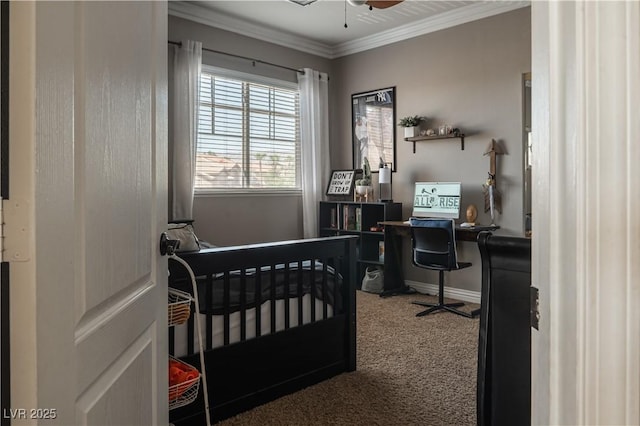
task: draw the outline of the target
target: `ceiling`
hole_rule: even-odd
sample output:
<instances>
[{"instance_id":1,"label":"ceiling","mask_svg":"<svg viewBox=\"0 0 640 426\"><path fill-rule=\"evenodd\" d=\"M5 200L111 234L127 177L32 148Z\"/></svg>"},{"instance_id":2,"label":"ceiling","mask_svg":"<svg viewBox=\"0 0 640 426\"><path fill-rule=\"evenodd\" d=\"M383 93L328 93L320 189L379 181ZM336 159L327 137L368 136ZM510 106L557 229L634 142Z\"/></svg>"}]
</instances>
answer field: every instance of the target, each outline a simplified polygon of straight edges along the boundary
<instances>
[{"instance_id":1,"label":"ceiling","mask_svg":"<svg viewBox=\"0 0 640 426\"><path fill-rule=\"evenodd\" d=\"M369 10L368 6L353 6L345 0L318 0L304 7L288 0L216 0L212 1L169 1L169 14L257 38L328 58L333 58L369 49L519 8L528 6L530 1L430 0L406 0L390 8Z\"/></svg>"}]
</instances>

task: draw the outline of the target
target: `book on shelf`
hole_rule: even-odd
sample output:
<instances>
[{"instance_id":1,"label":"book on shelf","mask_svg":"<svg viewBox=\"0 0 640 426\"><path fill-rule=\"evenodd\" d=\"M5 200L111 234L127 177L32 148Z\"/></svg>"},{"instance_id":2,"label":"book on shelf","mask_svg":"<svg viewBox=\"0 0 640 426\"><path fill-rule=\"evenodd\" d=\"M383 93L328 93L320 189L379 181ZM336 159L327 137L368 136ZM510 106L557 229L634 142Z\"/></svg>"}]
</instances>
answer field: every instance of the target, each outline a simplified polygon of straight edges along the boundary
<instances>
[{"instance_id":1,"label":"book on shelf","mask_svg":"<svg viewBox=\"0 0 640 426\"><path fill-rule=\"evenodd\" d=\"M353 206L345 205L343 208L343 225L342 229L347 230L353 231L358 229L357 209Z\"/></svg>"},{"instance_id":2,"label":"book on shelf","mask_svg":"<svg viewBox=\"0 0 640 426\"><path fill-rule=\"evenodd\" d=\"M344 205L343 208L343 213L342 217L343 221L342 225L342 229L347 230L349 229L349 209L348 205Z\"/></svg>"},{"instance_id":3,"label":"book on shelf","mask_svg":"<svg viewBox=\"0 0 640 426\"><path fill-rule=\"evenodd\" d=\"M355 210L355 230L360 231L361 231L362 227L362 216L361 207L356 207Z\"/></svg>"},{"instance_id":4,"label":"book on shelf","mask_svg":"<svg viewBox=\"0 0 640 426\"><path fill-rule=\"evenodd\" d=\"M330 227L336 229L338 226L337 210L335 207L330 209Z\"/></svg>"}]
</instances>

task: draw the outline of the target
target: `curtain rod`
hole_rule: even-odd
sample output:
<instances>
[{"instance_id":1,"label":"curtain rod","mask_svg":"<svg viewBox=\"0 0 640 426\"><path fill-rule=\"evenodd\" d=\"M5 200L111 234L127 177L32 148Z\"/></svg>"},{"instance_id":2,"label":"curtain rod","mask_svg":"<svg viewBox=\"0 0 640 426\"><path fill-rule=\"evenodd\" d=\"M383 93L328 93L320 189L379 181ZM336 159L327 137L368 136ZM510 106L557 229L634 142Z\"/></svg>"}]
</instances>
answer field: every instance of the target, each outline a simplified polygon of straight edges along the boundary
<instances>
[{"instance_id":1,"label":"curtain rod","mask_svg":"<svg viewBox=\"0 0 640 426\"><path fill-rule=\"evenodd\" d=\"M252 58L225 52L202 47L202 50L213 53L225 55L237 58L246 60L251 61L255 64L255 63L259 63L288 70L299 73L305 74L304 70L297 69L289 67L268 62L257 59ZM182 46L183 43L169 40L168 43L173 45Z\"/></svg>"}]
</instances>

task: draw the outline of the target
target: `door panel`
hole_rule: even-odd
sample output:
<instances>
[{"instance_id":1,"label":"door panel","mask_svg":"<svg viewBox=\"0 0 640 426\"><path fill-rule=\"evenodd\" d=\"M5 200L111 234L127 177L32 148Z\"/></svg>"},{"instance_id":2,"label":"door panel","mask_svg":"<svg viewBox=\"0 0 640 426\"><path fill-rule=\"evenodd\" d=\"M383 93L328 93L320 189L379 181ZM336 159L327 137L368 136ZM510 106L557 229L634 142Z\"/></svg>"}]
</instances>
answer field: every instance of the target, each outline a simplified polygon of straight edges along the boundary
<instances>
[{"instance_id":1,"label":"door panel","mask_svg":"<svg viewBox=\"0 0 640 426\"><path fill-rule=\"evenodd\" d=\"M122 425L154 425L154 418L153 414L155 407L149 395L153 394L153 387L157 384L151 379L154 374L152 370L154 354L153 346L155 330L149 329L141 336L105 370L103 375L90 386L78 399L78 425L99 425L103 424Z\"/></svg>"},{"instance_id":2,"label":"door panel","mask_svg":"<svg viewBox=\"0 0 640 426\"><path fill-rule=\"evenodd\" d=\"M48 425L164 425L168 424L167 323L167 260L159 255L158 240L167 223L167 131L167 11L165 2L11 2L12 16L20 23L12 26L12 52L16 52L11 86L26 95L14 101L16 133L11 137L12 197L26 201L29 230L33 230L32 257L12 266L12 362L13 408L56 409L56 418L41 422ZM18 108L18 102L34 104Z\"/></svg>"},{"instance_id":3,"label":"door panel","mask_svg":"<svg viewBox=\"0 0 640 426\"><path fill-rule=\"evenodd\" d=\"M122 353L139 339L141 335L145 334L151 325L156 325L152 322L146 326L141 325L131 326L139 322L140 312L154 312L156 302L152 296L152 292L148 290L129 303L120 312L110 312L97 320L92 325L92 329L83 335L76 334L76 347L78 358L78 371L77 382L79 390L83 390L88 386ZM111 339L110 336L117 336L117 339Z\"/></svg>"},{"instance_id":4,"label":"door panel","mask_svg":"<svg viewBox=\"0 0 640 426\"><path fill-rule=\"evenodd\" d=\"M119 299L126 298L126 293L134 293L145 278L150 283L151 260L149 250L151 231L148 220L152 197L151 157L152 153L151 129L153 120L151 113L151 87L149 80L154 52L150 50L154 15L146 12L149 6L143 2L126 4L127 13L109 3L87 2L77 8L75 26L86 29L77 49L81 59L76 62L76 100L80 108L75 109L75 142L80 154L76 156L76 166L83 183L76 186L76 196L79 201L77 214L82 222L84 232L80 234L79 249L90 251L98 250L103 255L84 259L86 285L81 316L94 309L105 310L104 304L110 304L114 295L122 291ZM89 111L93 116L82 119Z\"/></svg>"},{"instance_id":5,"label":"door panel","mask_svg":"<svg viewBox=\"0 0 640 426\"><path fill-rule=\"evenodd\" d=\"M151 49L155 16L149 12L149 2L122 3L87 2L75 5L74 21L75 54L74 158L76 167L75 212L81 226L77 235L78 243L79 273L75 280L79 319L75 331L76 343L78 392L102 395L103 402L95 401L90 410L77 409L92 424L104 414L106 425L118 420L116 413L125 424L145 420L136 416L153 412L152 393L138 391L149 390L159 369L167 369L154 364L159 359L153 343L157 340L156 325L155 307L158 294L153 267L158 253L150 244L153 234L160 235L148 219L153 216L152 126L154 122L152 107L152 81L155 51ZM131 349L141 344L141 336L145 336L143 357ZM123 375L124 371L132 369L136 373Z\"/></svg>"}]
</instances>

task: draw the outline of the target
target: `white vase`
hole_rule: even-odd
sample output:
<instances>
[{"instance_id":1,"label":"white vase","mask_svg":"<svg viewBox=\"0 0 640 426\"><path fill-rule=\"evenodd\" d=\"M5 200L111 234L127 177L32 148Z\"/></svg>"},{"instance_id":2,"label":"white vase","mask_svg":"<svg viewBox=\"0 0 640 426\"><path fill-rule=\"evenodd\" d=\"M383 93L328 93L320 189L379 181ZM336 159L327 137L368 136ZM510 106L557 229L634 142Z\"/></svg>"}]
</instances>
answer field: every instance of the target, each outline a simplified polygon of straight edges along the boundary
<instances>
[{"instance_id":1,"label":"white vase","mask_svg":"<svg viewBox=\"0 0 640 426\"><path fill-rule=\"evenodd\" d=\"M371 188L371 186L366 186L356 185L355 187L357 195L366 195L367 193Z\"/></svg>"},{"instance_id":2,"label":"white vase","mask_svg":"<svg viewBox=\"0 0 640 426\"><path fill-rule=\"evenodd\" d=\"M405 127L404 130L404 137L407 138L413 137L417 136L417 126L413 126L415 127Z\"/></svg>"}]
</instances>

